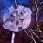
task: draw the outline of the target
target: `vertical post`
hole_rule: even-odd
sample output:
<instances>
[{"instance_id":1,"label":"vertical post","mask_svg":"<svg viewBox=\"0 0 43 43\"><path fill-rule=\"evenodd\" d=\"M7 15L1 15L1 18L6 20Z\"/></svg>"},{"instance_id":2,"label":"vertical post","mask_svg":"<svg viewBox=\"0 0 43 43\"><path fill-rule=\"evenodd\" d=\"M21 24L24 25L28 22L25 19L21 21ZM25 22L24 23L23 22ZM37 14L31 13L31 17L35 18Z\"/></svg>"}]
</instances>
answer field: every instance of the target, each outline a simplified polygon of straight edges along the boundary
<instances>
[{"instance_id":1,"label":"vertical post","mask_svg":"<svg viewBox=\"0 0 43 43\"><path fill-rule=\"evenodd\" d=\"M14 43L15 34L16 33L12 32L11 41L11 43Z\"/></svg>"},{"instance_id":2,"label":"vertical post","mask_svg":"<svg viewBox=\"0 0 43 43\"><path fill-rule=\"evenodd\" d=\"M18 5L16 0L15 0L16 8Z\"/></svg>"}]
</instances>

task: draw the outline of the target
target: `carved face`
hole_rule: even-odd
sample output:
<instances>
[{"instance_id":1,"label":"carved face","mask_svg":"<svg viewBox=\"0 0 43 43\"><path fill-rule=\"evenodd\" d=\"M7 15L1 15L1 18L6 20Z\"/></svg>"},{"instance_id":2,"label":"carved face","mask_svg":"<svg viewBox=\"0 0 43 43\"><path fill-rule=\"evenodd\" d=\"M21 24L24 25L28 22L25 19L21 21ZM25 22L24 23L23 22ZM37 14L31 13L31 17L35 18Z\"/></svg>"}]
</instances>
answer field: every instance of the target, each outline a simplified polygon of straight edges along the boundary
<instances>
[{"instance_id":1,"label":"carved face","mask_svg":"<svg viewBox=\"0 0 43 43\"><path fill-rule=\"evenodd\" d=\"M31 12L30 8L27 8L23 6L18 5L17 9L14 9L12 5L9 9L10 10L9 15L5 14L4 13L3 20L4 23L3 26L6 30L6 26L7 28L8 29L12 31L17 32L19 31L18 28L21 27L23 28L21 29L27 29L27 28L30 24L31 20L31 16L32 10Z\"/></svg>"}]
</instances>

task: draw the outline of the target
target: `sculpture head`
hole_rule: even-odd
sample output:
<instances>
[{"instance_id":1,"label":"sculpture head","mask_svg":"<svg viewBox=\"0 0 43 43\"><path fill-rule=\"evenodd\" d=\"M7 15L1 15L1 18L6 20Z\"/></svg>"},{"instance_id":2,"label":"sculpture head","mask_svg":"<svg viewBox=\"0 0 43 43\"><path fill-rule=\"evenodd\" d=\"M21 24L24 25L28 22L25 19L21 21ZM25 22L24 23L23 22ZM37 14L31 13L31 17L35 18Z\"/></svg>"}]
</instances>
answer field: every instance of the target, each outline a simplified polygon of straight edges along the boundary
<instances>
[{"instance_id":1,"label":"sculpture head","mask_svg":"<svg viewBox=\"0 0 43 43\"><path fill-rule=\"evenodd\" d=\"M13 9L15 8L13 6L9 7L10 12L9 12L8 16L6 13L4 13L3 20L4 23L3 26L5 29L8 29L12 31L16 32L20 31L17 29L20 27L22 27L22 29L27 29L30 24L31 20L31 16L32 10L31 12L30 8L27 8L23 6L19 5L18 5L17 9Z\"/></svg>"}]
</instances>

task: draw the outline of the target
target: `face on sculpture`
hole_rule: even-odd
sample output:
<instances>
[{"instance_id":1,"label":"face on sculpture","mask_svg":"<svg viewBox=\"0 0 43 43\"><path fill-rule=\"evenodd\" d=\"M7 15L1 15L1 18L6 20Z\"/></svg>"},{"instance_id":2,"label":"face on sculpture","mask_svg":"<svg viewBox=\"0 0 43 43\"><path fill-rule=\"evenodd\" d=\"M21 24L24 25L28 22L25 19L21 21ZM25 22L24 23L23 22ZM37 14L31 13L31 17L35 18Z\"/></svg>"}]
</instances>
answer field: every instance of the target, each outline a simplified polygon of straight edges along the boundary
<instances>
[{"instance_id":1,"label":"face on sculpture","mask_svg":"<svg viewBox=\"0 0 43 43\"><path fill-rule=\"evenodd\" d=\"M12 5L9 9L10 11L8 15L5 13L4 12L3 21L4 22L3 26L6 30L6 26L7 28L8 29L12 31L17 32L19 31L18 28L21 27L23 28L21 29L28 29L26 28L30 25L31 19L31 15L32 11L29 9L31 8L27 8L23 6L18 5L17 9L14 9L14 8Z\"/></svg>"}]
</instances>

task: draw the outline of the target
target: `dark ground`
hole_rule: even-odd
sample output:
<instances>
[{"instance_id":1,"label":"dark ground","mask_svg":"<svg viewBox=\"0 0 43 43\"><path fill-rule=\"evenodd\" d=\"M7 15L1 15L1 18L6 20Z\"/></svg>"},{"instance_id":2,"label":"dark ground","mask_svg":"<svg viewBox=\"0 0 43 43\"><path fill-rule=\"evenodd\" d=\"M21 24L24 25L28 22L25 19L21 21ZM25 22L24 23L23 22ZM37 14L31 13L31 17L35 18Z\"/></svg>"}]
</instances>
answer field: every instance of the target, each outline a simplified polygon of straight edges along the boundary
<instances>
[{"instance_id":1,"label":"dark ground","mask_svg":"<svg viewBox=\"0 0 43 43\"><path fill-rule=\"evenodd\" d=\"M9 30L5 30L2 26L3 22L1 21L0 24L0 43L10 43L11 41L11 36L12 32ZM16 33L15 32L16 36L15 39L15 43L29 43L33 40L29 37L28 37L24 31L22 31L22 35L20 32ZM43 31L43 22L41 20L39 23L41 31ZM35 21L31 22L30 27L34 29L35 27L35 22L33 22ZM0 20L3 20L1 18L0 18ZM41 42L40 41L40 43L41 43Z\"/></svg>"}]
</instances>

